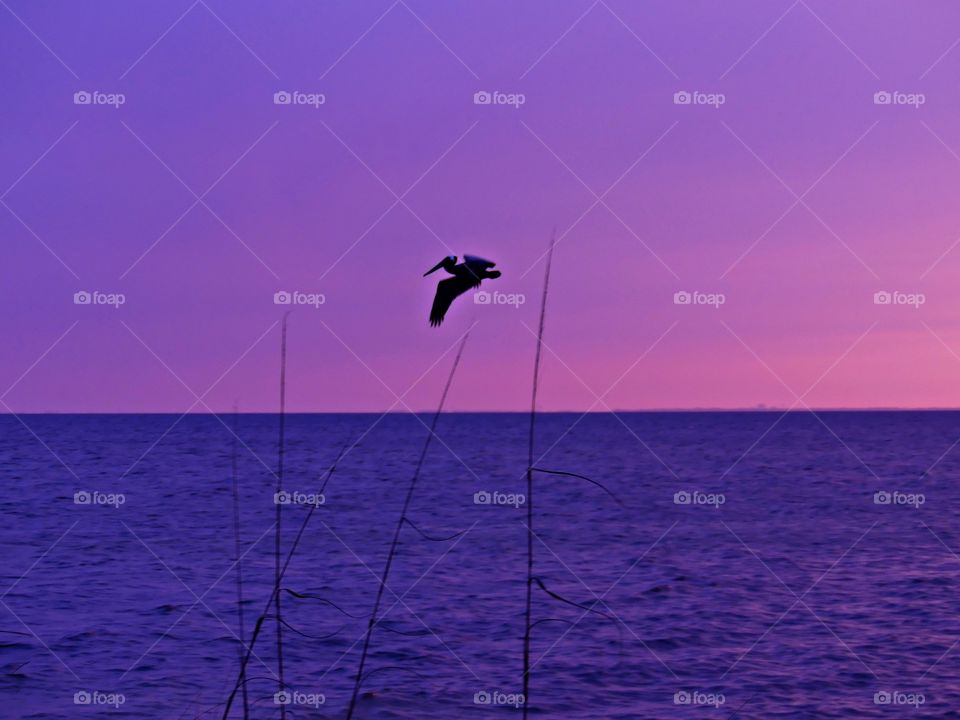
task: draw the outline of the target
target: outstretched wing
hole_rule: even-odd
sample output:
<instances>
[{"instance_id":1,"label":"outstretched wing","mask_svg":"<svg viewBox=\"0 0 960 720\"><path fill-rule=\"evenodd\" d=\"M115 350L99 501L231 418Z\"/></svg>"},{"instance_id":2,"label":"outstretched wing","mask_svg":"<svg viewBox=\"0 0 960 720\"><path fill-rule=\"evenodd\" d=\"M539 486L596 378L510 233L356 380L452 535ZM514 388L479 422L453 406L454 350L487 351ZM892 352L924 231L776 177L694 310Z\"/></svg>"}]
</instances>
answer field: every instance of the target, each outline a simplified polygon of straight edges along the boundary
<instances>
[{"instance_id":1,"label":"outstretched wing","mask_svg":"<svg viewBox=\"0 0 960 720\"><path fill-rule=\"evenodd\" d=\"M430 315L430 326L438 326L443 322L444 318L454 299L471 289L480 286L480 280L474 277L465 275L451 277L439 282Z\"/></svg>"}]
</instances>

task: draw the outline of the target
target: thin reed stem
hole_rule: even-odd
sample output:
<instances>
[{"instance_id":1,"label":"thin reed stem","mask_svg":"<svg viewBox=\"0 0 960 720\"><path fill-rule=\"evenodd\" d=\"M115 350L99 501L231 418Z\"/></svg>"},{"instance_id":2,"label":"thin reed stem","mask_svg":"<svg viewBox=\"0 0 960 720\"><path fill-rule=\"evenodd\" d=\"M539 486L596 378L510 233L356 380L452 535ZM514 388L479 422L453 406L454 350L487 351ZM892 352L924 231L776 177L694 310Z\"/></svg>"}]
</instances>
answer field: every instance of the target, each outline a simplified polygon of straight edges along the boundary
<instances>
[{"instance_id":1,"label":"thin reed stem","mask_svg":"<svg viewBox=\"0 0 960 720\"><path fill-rule=\"evenodd\" d=\"M281 536L282 504L277 500L283 491L284 451L285 447L285 409L287 330L287 314L282 321L280 377L280 406L278 452L278 465L275 501L275 571L274 596L276 623L276 634L278 677L278 691L285 691L283 654L283 621L281 611L280 582L281 578ZM286 704L280 704L281 720L286 719Z\"/></svg>"},{"instance_id":2,"label":"thin reed stem","mask_svg":"<svg viewBox=\"0 0 960 720\"><path fill-rule=\"evenodd\" d=\"M523 640L523 663L522 690L524 699L523 706L523 719L527 719L530 705L530 647L532 624L532 593L534 581L534 488L533 484L535 427L537 401L546 307L552 261L556 235L554 230L550 239L541 304L534 366L528 444L528 463L526 476L527 484L527 569L525 611L525 628Z\"/></svg>"},{"instance_id":3,"label":"thin reed stem","mask_svg":"<svg viewBox=\"0 0 960 720\"><path fill-rule=\"evenodd\" d=\"M268 599L263 611L257 620L250 641L246 647L246 652L241 665L239 676L227 700L221 720L227 720L234 701L241 684L245 684L250 678L245 678L246 669L263 626L265 620L269 618L270 609L274 602L279 596L279 582L276 582L273 591ZM295 537L279 575L279 580L282 580L299 544L309 522L318 506L312 504ZM323 493L334 474L340 461L346 452L345 445L329 469L325 480L319 492ZM276 614L272 618L277 619Z\"/></svg>"},{"instance_id":4,"label":"thin reed stem","mask_svg":"<svg viewBox=\"0 0 960 720\"><path fill-rule=\"evenodd\" d=\"M396 554L402 528L405 521L409 522L407 514L422 467L450 388L462 356L463 350L469 335L469 330L464 336L461 342L441 396L440 402L432 420L431 425L406 494L400 515L397 522L380 581L374 605L370 615L347 716L347 720L352 720L361 684L364 677L364 670L374 627L376 626L383 596L389 574Z\"/></svg>"},{"instance_id":5,"label":"thin reed stem","mask_svg":"<svg viewBox=\"0 0 960 720\"><path fill-rule=\"evenodd\" d=\"M244 648L246 643L243 601L243 581L241 557L240 524L239 480L237 464L237 445L238 413L235 405L234 410L233 424L234 428L231 459L232 469L233 519L236 576L237 607L240 645L238 647L238 658L243 664ZM247 687L244 681L245 670L241 669L241 681L243 689L244 720L249 720L249 703Z\"/></svg>"}]
</instances>

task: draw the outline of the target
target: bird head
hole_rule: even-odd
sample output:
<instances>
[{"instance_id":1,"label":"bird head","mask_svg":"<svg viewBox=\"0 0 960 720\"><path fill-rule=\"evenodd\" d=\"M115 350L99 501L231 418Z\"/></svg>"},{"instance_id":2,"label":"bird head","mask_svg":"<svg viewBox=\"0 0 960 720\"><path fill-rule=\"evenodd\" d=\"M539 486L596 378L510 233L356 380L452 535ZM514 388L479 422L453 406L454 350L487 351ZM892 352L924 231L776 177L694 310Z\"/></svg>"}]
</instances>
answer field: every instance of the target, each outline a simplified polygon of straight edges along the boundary
<instances>
[{"instance_id":1,"label":"bird head","mask_svg":"<svg viewBox=\"0 0 960 720\"><path fill-rule=\"evenodd\" d=\"M457 256L453 255L448 255L431 269L424 273L424 277L432 273L441 268L449 270L456 264Z\"/></svg>"}]
</instances>

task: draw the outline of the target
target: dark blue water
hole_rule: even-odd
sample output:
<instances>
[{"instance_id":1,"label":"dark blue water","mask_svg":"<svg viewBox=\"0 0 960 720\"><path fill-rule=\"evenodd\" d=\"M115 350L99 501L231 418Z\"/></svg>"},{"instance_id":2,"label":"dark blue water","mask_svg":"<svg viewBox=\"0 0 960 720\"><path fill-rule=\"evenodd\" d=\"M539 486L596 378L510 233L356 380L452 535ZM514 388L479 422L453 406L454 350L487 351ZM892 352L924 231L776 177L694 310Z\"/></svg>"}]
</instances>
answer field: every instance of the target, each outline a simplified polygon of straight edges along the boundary
<instances>
[{"instance_id":1,"label":"dark blue water","mask_svg":"<svg viewBox=\"0 0 960 720\"><path fill-rule=\"evenodd\" d=\"M535 572L547 588L575 606L535 589L531 710L537 718L739 717L743 718L956 717L960 702L960 566L959 413L688 413L545 415L538 419L538 466L586 474L608 486L625 507L583 480L543 475L535 480ZM233 434L214 416L0 416L0 558L0 693L3 717L218 718L238 672L238 631L230 477ZM445 542L428 542L407 526L384 598L385 621L374 634L359 718L518 717L526 560L526 419L525 415L444 415L414 496L410 518L429 536L462 535ZM318 492L325 470L345 443L352 444L303 535L283 587L334 602L284 595L284 661L296 718L343 717L387 547L427 429L411 415L288 416L286 489L306 495ZM238 452L247 636L270 594L273 572L277 422L276 416L240 416ZM250 717L277 717L275 623L268 619L249 666ZM308 510L295 504L283 506L282 546L286 553ZM240 695L232 717L243 717Z\"/></svg>"}]
</instances>

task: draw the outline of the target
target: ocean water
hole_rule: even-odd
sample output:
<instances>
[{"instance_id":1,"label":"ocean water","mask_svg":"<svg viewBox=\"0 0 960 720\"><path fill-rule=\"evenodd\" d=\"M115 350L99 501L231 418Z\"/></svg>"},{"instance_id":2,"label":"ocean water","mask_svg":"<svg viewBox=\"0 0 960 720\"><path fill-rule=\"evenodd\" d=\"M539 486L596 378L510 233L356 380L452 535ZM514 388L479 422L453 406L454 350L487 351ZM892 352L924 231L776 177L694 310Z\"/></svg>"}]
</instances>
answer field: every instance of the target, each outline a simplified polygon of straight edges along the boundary
<instances>
[{"instance_id":1,"label":"ocean water","mask_svg":"<svg viewBox=\"0 0 960 720\"><path fill-rule=\"evenodd\" d=\"M577 478L537 474L534 501L535 574L557 598L535 587L530 710L535 718L863 718L960 716L960 447L960 414L944 412L794 413L702 413L547 414L538 417L536 444L540 467L584 474L604 484L621 502ZM231 475L234 438L230 416L6 416L0 417L0 717L219 718L238 671L238 624ZM441 417L408 516L431 541L406 525L384 597L384 620L373 637L357 718L519 717L527 529L526 464L528 417L518 414L452 414ZM395 415L289 415L284 489L299 497L319 493L326 469L344 445L350 446L305 529L282 585L306 597L283 596L285 679L292 693L291 718L344 718L364 634L391 536L431 418ZM277 415L243 415L236 421L246 637L265 606L273 582ZM271 617L253 650L247 682L250 718L278 717L275 626ZM282 505L282 549L287 553L309 510L303 504ZM244 716L238 694L231 717Z\"/></svg>"}]
</instances>

